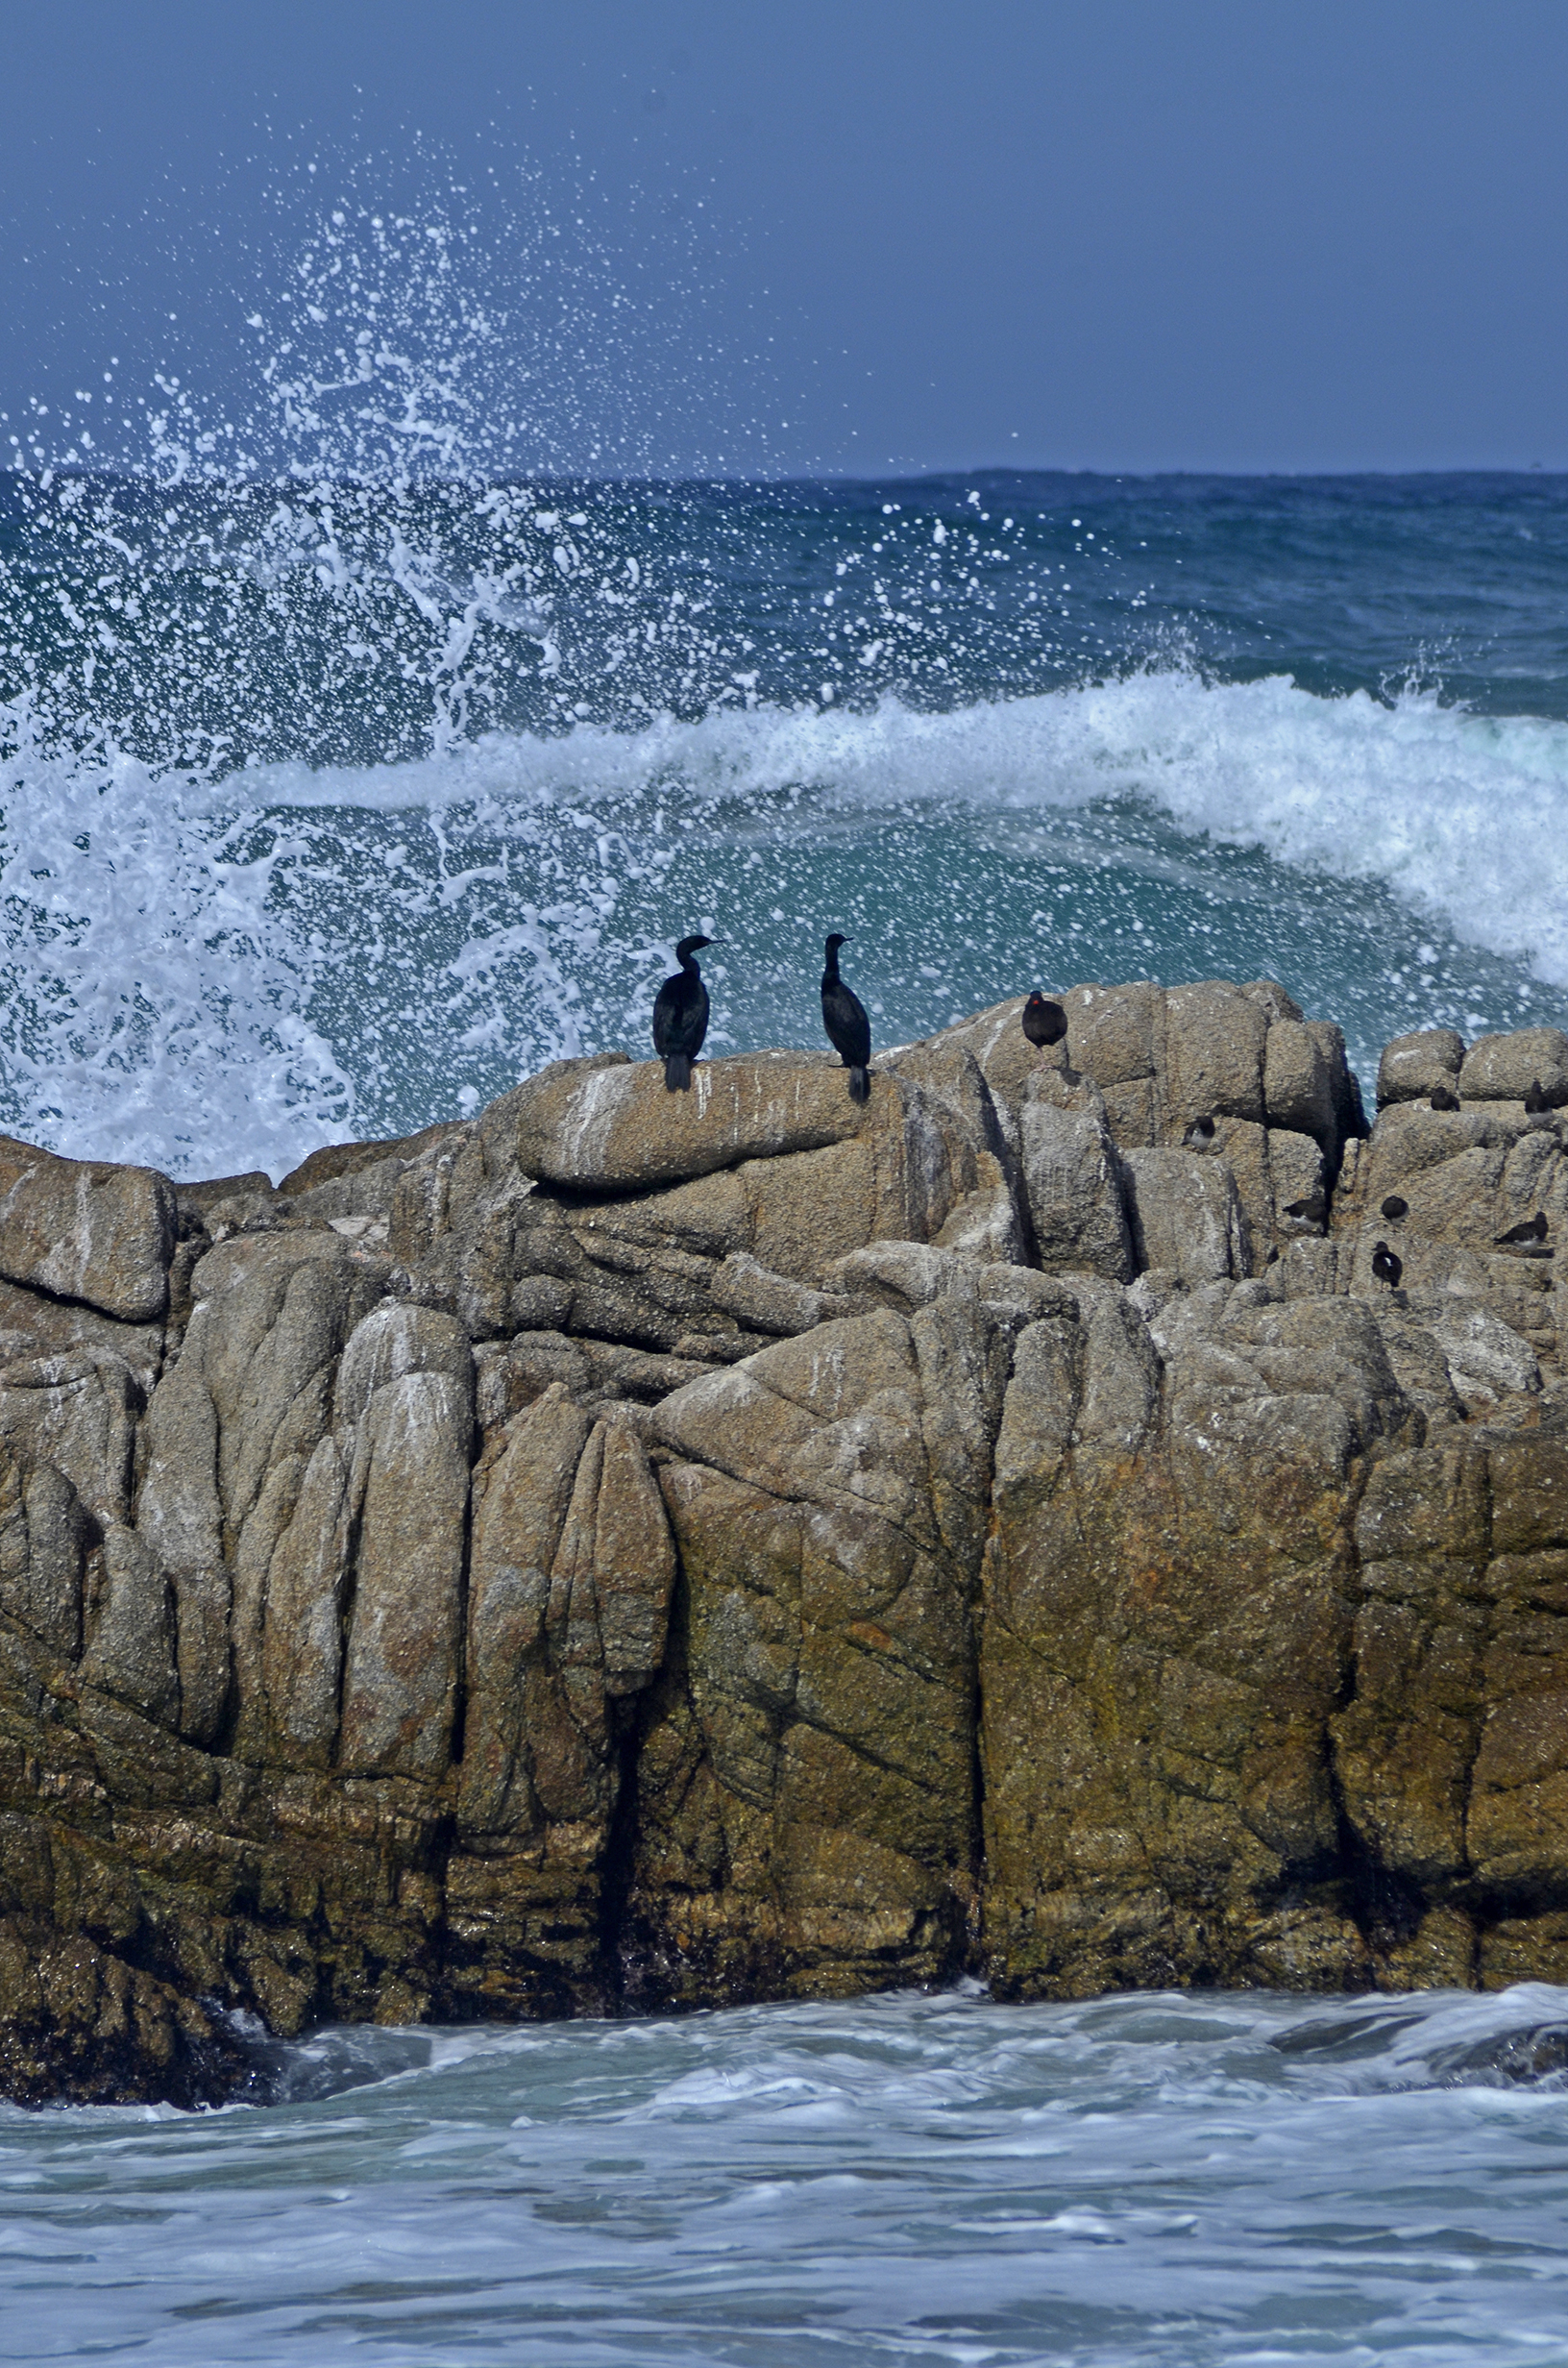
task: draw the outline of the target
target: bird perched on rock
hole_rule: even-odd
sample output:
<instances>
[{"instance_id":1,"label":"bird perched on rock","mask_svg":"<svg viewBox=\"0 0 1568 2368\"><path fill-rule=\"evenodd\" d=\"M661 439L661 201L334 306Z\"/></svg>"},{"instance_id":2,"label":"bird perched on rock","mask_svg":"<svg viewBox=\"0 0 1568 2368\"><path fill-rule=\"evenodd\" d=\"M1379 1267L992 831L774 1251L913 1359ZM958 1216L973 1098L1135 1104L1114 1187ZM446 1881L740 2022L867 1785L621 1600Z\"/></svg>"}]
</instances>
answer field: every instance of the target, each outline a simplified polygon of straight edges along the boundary
<instances>
[{"instance_id":1,"label":"bird perched on rock","mask_svg":"<svg viewBox=\"0 0 1568 2368\"><path fill-rule=\"evenodd\" d=\"M1454 1112L1458 1110L1460 1106L1458 1098L1448 1089L1439 1085L1433 1090L1430 1098L1430 1106L1433 1111L1446 1112Z\"/></svg>"},{"instance_id":2,"label":"bird perched on rock","mask_svg":"<svg viewBox=\"0 0 1568 2368\"><path fill-rule=\"evenodd\" d=\"M1539 1079L1535 1078L1523 1098L1523 1107L1526 1116L1545 1114L1548 1110L1549 1104Z\"/></svg>"},{"instance_id":3,"label":"bird perched on rock","mask_svg":"<svg viewBox=\"0 0 1568 2368\"><path fill-rule=\"evenodd\" d=\"M1543 1212L1537 1212L1533 1218L1521 1221L1495 1238L1498 1246L1516 1246L1544 1242L1548 1231L1548 1220Z\"/></svg>"},{"instance_id":4,"label":"bird perched on rock","mask_svg":"<svg viewBox=\"0 0 1568 2368\"><path fill-rule=\"evenodd\" d=\"M1067 1017L1062 1005L1037 990L1031 993L1024 1005L1021 1017L1022 1029L1029 1042L1040 1049L1047 1048L1061 1042L1067 1033Z\"/></svg>"},{"instance_id":5,"label":"bird perched on rock","mask_svg":"<svg viewBox=\"0 0 1568 2368\"><path fill-rule=\"evenodd\" d=\"M1213 1147L1215 1139L1215 1125L1212 1116L1204 1116L1195 1120L1188 1129L1183 1139L1183 1147L1201 1152L1209 1151Z\"/></svg>"},{"instance_id":6,"label":"bird perched on rock","mask_svg":"<svg viewBox=\"0 0 1568 2368\"><path fill-rule=\"evenodd\" d=\"M870 1049L870 1022L860 1000L839 975L839 947L849 941L841 933L832 933L825 939L825 965L821 982L821 1007L825 1032L849 1073L848 1089L851 1099L859 1104L868 1101L870 1089L868 1072Z\"/></svg>"},{"instance_id":7,"label":"bird perched on rock","mask_svg":"<svg viewBox=\"0 0 1568 2368\"><path fill-rule=\"evenodd\" d=\"M1322 1225L1327 1216L1327 1201L1323 1193L1318 1191L1286 1205L1285 1214L1291 1220L1312 1226Z\"/></svg>"},{"instance_id":8,"label":"bird perched on rock","mask_svg":"<svg viewBox=\"0 0 1568 2368\"><path fill-rule=\"evenodd\" d=\"M709 1019L709 997L694 955L714 942L702 934L685 936L674 949L681 968L662 983L655 999L652 1017L652 1039L656 1054L664 1059L666 1091L682 1091L690 1088L692 1064L703 1045Z\"/></svg>"},{"instance_id":9,"label":"bird perched on rock","mask_svg":"<svg viewBox=\"0 0 1568 2368\"><path fill-rule=\"evenodd\" d=\"M1384 1199L1381 1205L1381 1213L1387 1221L1393 1222L1402 1220L1409 1212L1409 1204L1401 1196L1391 1195Z\"/></svg>"},{"instance_id":10,"label":"bird perched on rock","mask_svg":"<svg viewBox=\"0 0 1568 2368\"><path fill-rule=\"evenodd\" d=\"M1403 1270L1402 1260L1381 1239L1375 1246L1371 1260L1371 1270L1375 1278L1387 1286L1391 1291L1399 1286Z\"/></svg>"}]
</instances>

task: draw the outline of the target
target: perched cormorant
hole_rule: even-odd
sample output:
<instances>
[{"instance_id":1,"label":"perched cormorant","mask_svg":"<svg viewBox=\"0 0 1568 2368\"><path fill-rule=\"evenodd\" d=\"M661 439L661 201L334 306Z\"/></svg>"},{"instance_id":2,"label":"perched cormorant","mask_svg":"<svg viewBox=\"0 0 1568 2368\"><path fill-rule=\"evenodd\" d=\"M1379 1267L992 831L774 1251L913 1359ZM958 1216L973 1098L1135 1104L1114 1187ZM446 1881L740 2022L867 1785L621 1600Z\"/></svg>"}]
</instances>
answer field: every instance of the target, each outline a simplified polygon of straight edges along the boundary
<instances>
[{"instance_id":1,"label":"perched cormorant","mask_svg":"<svg viewBox=\"0 0 1568 2368\"><path fill-rule=\"evenodd\" d=\"M1446 1112L1456 1112L1461 1107L1458 1098L1447 1088L1439 1085L1433 1089L1430 1098L1430 1106L1433 1111Z\"/></svg>"},{"instance_id":2,"label":"perched cormorant","mask_svg":"<svg viewBox=\"0 0 1568 2368\"><path fill-rule=\"evenodd\" d=\"M690 1089L692 1064L704 1042L709 1017L709 998L694 954L715 942L700 934L684 937L674 950L681 968L660 986L652 1011L652 1039L656 1054L664 1059L666 1090L671 1092Z\"/></svg>"},{"instance_id":3,"label":"perched cormorant","mask_svg":"<svg viewBox=\"0 0 1568 2368\"><path fill-rule=\"evenodd\" d=\"M1212 1148L1215 1139L1215 1127L1213 1116L1203 1116L1194 1121L1188 1128L1183 1140L1183 1147L1201 1152L1207 1151Z\"/></svg>"},{"instance_id":4,"label":"perched cormorant","mask_svg":"<svg viewBox=\"0 0 1568 2368\"><path fill-rule=\"evenodd\" d=\"M1539 1115L1547 1112L1549 1106L1539 1079L1534 1078L1523 1100L1523 1107L1526 1115Z\"/></svg>"},{"instance_id":5,"label":"perched cormorant","mask_svg":"<svg viewBox=\"0 0 1568 2368\"><path fill-rule=\"evenodd\" d=\"M1031 993L1024 1005L1021 1017L1022 1030L1031 1044L1039 1048L1047 1048L1062 1041L1067 1033L1067 1018L1063 1006L1037 990Z\"/></svg>"},{"instance_id":6,"label":"perched cormorant","mask_svg":"<svg viewBox=\"0 0 1568 2368\"><path fill-rule=\"evenodd\" d=\"M1496 1238L1498 1246L1511 1246L1544 1242L1548 1229L1548 1220L1543 1212L1538 1212L1533 1218L1516 1224Z\"/></svg>"},{"instance_id":7,"label":"perched cormorant","mask_svg":"<svg viewBox=\"0 0 1568 2368\"><path fill-rule=\"evenodd\" d=\"M863 1103L869 1098L868 1066L870 1053L870 1019L857 997L841 978L839 971L839 948L848 940L841 933L832 933L825 939L825 965L821 982L821 1007L825 1032L849 1073L848 1089L851 1100Z\"/></svg>"},{"instance_id":8,"label":"perched cormorant","mask_svg":"<svg viewBox=\"0 0 1568 2368\"><path fill-rule=\"evenodd\" d=\"M1381 1213L1387 1221L1393 1222L1402 1220L1409 1212L1409 1204L1401 1196L1391 1195L1384 1199L1381 1205Z\"/></svg>"},{"instance_id":9,"label":"perched cormorant","mask_svg":"<svg viewBox=\"0 0 1568 2368\"><path fill-rule=\"evenodd\" d=\"M1403 1270L1402 1261L1381 1239L1375 1246L1371 1260L1371 1270L1374 1277L1392 1290L1398 1287Z\"/></svg>"}]
</instances>

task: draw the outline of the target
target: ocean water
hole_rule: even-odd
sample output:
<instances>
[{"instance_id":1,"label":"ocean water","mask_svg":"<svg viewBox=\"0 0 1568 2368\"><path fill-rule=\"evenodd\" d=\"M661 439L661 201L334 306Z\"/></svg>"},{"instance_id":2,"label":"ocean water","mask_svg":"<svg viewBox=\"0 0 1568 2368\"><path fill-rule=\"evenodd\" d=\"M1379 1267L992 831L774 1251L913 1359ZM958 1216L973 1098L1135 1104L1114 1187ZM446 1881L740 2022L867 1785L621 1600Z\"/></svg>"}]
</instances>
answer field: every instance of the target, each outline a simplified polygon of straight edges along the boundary
<instances>
[{"instance_id":1,"label":"ocean water","mask_svg":"<svg viewBox=\"0 0 1568 2368\"><path fill-rule=\"evenodd\" d=\"M0 2359L28 2363L114 2358L171 2368L1165 2368L1559 2362L1568 2351L1568 1991L1531 1986L1485 1998L1139 1995L1067 2006L998 2007L972 1987L951 1994L502 2031L331 2033L271 2056L280 2101L192 2117L142 2109L0 2113Z\"/></svg>"},{"instance_id":2,"label":"ocean water","mask_svg":"<svg viewBox=\"0 0 1568 2368\"><path fill-rule=\"evenodd\" d=\"M180 1176L287 1166L321 1140L397 1133L474 1109L548 1057L615 1045L645 1051L650 997L684 929L715 936L713 1050L817 1040L821 937L847 931L846 967L884 1044L909 1040L1008 992L1095 979L1277 975L1312 1014L1340 1020L1363 1073L1389 1033L1433 1021L1476 1030L1563 1018L1568 995L1568 481L1534 476L1384 480L1126 480L994 474L900 483L614 483L486 476L444 445L422 474L319 434L284 473L238 475L162 424L139 475L104 473L84 451L0 476L0 1125L69 1152L149 1159Z\"/></svg>"}]
</instances>

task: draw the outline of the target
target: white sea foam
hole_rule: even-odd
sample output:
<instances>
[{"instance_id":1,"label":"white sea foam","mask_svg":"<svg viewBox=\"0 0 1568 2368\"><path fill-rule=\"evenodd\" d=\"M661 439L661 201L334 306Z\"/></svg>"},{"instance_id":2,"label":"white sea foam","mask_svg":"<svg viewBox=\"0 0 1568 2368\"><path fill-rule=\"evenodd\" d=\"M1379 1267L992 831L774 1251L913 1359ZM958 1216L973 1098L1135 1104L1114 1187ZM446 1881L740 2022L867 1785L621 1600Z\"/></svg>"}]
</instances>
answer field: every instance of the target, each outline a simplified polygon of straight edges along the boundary
<instances>
[{"instance_id":1,"label":"white sea foam","mask_svg":"<svg viewBox=\"0 0 1568 2368\"><path fill-rule=\"evenodd\" d=\"M1467 941L1531 963L1545 980L1568 983L1568 726L1542 718L1479 718L1419 691L1384 703L1363 692L1325 699L1280 676L1246 683L1213 683L1188 671L1150 671L1053 693L920 713L890 696L871 709L723 710L692 723L662 716L635 734L586 725L557 737L493 736L425 761L365 769L272 767L245 777L248 790L273 803L364 805L384 812L485 800L505 806L645 798L663 790L686 799L749 801L797 787L826 791L842 811L933 800L1051 812L1127 793L1148 800L1188 831L1264 851L1278 861L1335 877L1381 880L1413 907L1441 918Z\"/></svg>"},{"instance_id":2,"label":"white sea foam","mask_svg":"<svg viewBox=\"0 0 1568 2368\"><path fill-rule=\"evenodd\" d=\"M1557 984L1568 981L1568 726L1531 719L1484 720L1413 694L1393 702L1312 696L1283 678L1228 685L1164 671L1042 695L921 713L889 697L869 711L734 709L623 733L586 723L557 735L490 735L415 761L356 769L270 765L213 780L47 754L21 734L2 827L10 1009L4 1058L10 1125L77 1152L149 1159L180 1172L259 1164L278 1172L315 1141L369 1124L419 1122L466 1061L484 1084L633 1025L674 918L656 910L659 880L682 878L697 815L706 841L766 826L771 846L845 877L856 837L898 809L1038 822L1046 834L1093 802L1132 797L1168 816L1201 867L1204 836L1325 878L1382 882L1414 913ZM766 936L775 869L760 866L725 937ZM1078 929L1086 976L1126 959ZM1018 977L1031 971L1034 925L1017 918ZM1222 923L1207 948L1210 974L1229 967Z\"/></svg>"},{"instance_id":3,"label":"white sea foam","mask_svg":"<svg viewBox=\"0 0 1568 2368\"><path fill-rule=\"evenodd\" d=\"M283 2076L278 2104L198 2116L97 2109L33 2115L0 2106L0 2311L30 2357L86 2360L117 2346L169 2364L344 2368L369 2355L402 2368L475 2356L519 2367L646 2368L650 2360L799 2368L847 2359L1018 2368L1069 2359L1083 2368L1243 2368L1259 2360L1520 2363L1561 2354L1568 1990L1531 1984L1494 1996L1147 1995L1004 2008L971 1983L949 1994L788 2004L682 2017L453 2033L342 2031L271 2052Z\"/></svg>"}]
</instances>

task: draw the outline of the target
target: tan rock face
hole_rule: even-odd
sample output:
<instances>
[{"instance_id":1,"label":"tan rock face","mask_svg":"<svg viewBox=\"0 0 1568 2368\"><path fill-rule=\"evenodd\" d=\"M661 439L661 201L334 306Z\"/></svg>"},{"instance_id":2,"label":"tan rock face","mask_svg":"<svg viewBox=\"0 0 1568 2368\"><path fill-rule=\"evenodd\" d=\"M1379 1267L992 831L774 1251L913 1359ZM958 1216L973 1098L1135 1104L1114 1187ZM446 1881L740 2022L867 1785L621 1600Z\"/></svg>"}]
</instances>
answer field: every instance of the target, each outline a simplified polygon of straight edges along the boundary
<instances>
[{"instance_id":1,"label":"tan rock face","mask_svg":"<svg viewBox=\"0 0 1568 2368\"><path fill-rule=\"evenodd\" d=\"M515 1157L524 1173L580 1192L646 1189L740 1165L745 1160L816 1150L886 1126L894 1089L882 1078L866 1106L851 1102L843 1068L821 1058L763 1055L698 1062L689 1093L669 1094L657 1061L606 1067L563 1061L520 1091L515 1101Z\"/></svg>"},{"instance_id":2,"label":"tan rock face","mask_svg":"<svg viewBox=\"0 0 1568 2368\"><path fill-rule=\"evenodd\" d=\"M1078 1994L1125 1984L1263 1981L1338 1987L1364 1978L1364 1950L1338 1859L1325 1727L1346 1682L1355 1583L1350 1519L1363 1465L1404 1436L1409 1418L1370 1315L1338 1301L1281 1307L1256 1283L1176 1296L1149 1332L1115 1299L1102 1302L1084 1334L1047 1320L1021 1335L996 1452L996 1520L987 1557L981 1658L986 1800L987 1954L992 1976L1010 1995Z\"/></svg>"},{"instance_id":3,"label":"tan rock face","mask_svg":"<svg viewBox=\"0 0 1568 2368\"><path fill-rule=\"evenodd\" d=\"M1568 1103L1568 1035L1555 1027L1535 1027L1479 1038L1466 1053L1460 1072L1458 1090L1461 1100L1521 1100L1538 1083L1550 1107Z\"/></svg>"},{"instance_id":4,"label":"tan rock face","mask_svg":"<svg viewBox=\"0 0 1568 2368\"><path fill-rule=\"evenodd\" d=\"M991 1443L999 1414L1012 1326L977 1301L937 1297L907 1318L890 1309L823 1327L676 1393L658 1409L657 1436L674 1454L660 1475L689 1595L683 1664L664 1687L645 1747L628 1942L639 1994L649 2001L785 1991L837 1992L880 1981L939 1978L960 1961L973 1899L975 1838L968 1775L974 1745L969 1616L985 1529Z\"/></svg>"},{"instance_id":5,"label":"tan rock face","mask_svg":"<svg viewBox=\"0 0 1568 2368\"><path fill-rule=\"evenodd\" d=\"M647 1353L735 1358L772 1338L846 1312L820 1296L828 1267L873 1240L940 1241L992 1260L1024 1257L1028 1216L990 1093L973 1063L950 1059L922 1086L914 1071L877 1075L867 1105L850 1103L842 1070L830 1065L758 1060L700 1064L691 1096L666 1094L659 1064L562 1063L507 1098L507 1124L487 1112L476 1129L487 1167L464 1167L468 1152L446 1144L400 1175L391 1247L414 1254L418 1294L450 1308L478 1339L546 1330L620 1343ZM644 1158L660 1190L626 1188ZM572 1172L536 1188L527 1178L545 1168ZM569 1130L557 1143L545 1124L552 1112ZM526 1153L522 1170L508 1149L516 1131Z\"/></svg>"},{"instance_id":6,"label":"tan rock face","mask_svg":"<svg viewBox=\"0 0 1568 2368\"><path fill-rule=\"evenodd\" d=\"M1391 1103L1429 1098L1433 1090L1442 1089L1458 1094L1465 1048L1462 1038L1454 1029L1442 1028L1414 1032L1392 1040L1384 1048L1379 1066L1376 1098L1379 1111Z\"/></svg>"},{"instance_id":7,"label":"tan rock face","mask_svg":"<svg viewBox=\"0 0 1568 2368\"><path fill-rule=\"evenodd\" d=\"M1108 1122L1104 1097L1090 1083L1068 1086L1058 1072L1043 1069L1028 1078L1018 1115L1022 1163L1036 1249L1041 1266L1048 1270L1086 1270L1117 1281L1130 1279L1135 1268L1125 1184Z\"/></svg>"},{"instance_id":8,"label":"tan rock face","mask_svg":"<svg viewBox=\"0 0 1568 2368\"><path fill-rule=\"evenodd\" d=\"M1305 1234L1323 1231L1322 1219L1290 1208L1325 1196L1345 1149L1365 1130L1359 1095L1346 1062L1343 1034L1332 1024L1309 1021L1275 982L1259 981L1243 987L1218 981L1166 990L1147 983L1070 988L1061 998L1069 1020L1067 1041L1042 1056L1021 1035L1022 998L999 1005L932 1040L924 1057L932 1063L967 1050L980 1070L1015 1141L1025 1103L1042 1095L1066 1107L1087 1089L1118 1153L1178 1147L1195 1119L1216 1122L1215 1152L1231 1170L1246 1231L1238 1273L1261 1271L1272 1250L1281 1255ZM1100 1271L1116 1270L1100 1257Z\"/></svg>"},{"instance_id":9,"label":"tan rock face","mask_svg":"<svg viewBox=\"0 0 1568 2368\"><path fill-rule=\"evenodd\" d=\"M1132 1149L1125 1158L1134 1256L1139 1270L1156 1270L1176 1275L1183 1283L1194 1286L1248 1272L1251 1251L1234 1174L1226 1159L1181 1149Z\"/></svg>"},{"instance_id":10,"label":"tan rock face","mask_svg":"<svg viewBox=\"0 0 1568 2368\"><path fill-rule=\"evenodd\" d=\"M1401 1260L1403 1306L1440 1342L1460 1404L1482 1419L1542 1388L1542 1359L1555 1368L1557 1350L1557 1254L1568 1246L1568 1176L1563 1120L1556 1113L1526 1116L1521 1100L1477 1099L1453 1112L1433 1111L1426 1101L1398 1101L1385 1106L1334 1196L1340 1288L1370 1298L1383 1294L1370 1267L1377 1243L1383 1239ZM1545 1218L1546 1239L1507 1240L1508 1234Z\"/></svg>"},{"instance_id":11,"label":"tan rock face","mask_svg":"<svg viewBox=\"0 0 1568 2368\"><path fill-rule=\"evenodd\" d=\"M1551 1086L1550 1035L1390 1046L1369 1140L1338 1036L1270 984L1067 989L1068 1041L1041 1058L1007 1005L880 1060L870 1104L851 1105L837 1066L795 1055L701 1064L690 1098L617 1056L557 1065L467 1123L317 1155L278 1189L253 1175L188 1187L11 1147L0 1278L0 2086L14 2095L220 2096L244 2071L214 2001L293 2033L321 2018L509 2015L815 1994L985 1970L1006 1995L1079 1995L1114 1984L1264 1982L1301 1986L1568 1978L1568 1390L1559 1360L1557 1238L1568 1225L1568 1117L1523 1110L1521 1080ZM1458 1113L1411 1090L1433 1073L1460 1080ZM1370 1272L1378 1239L1403 1261L1394 1291Z\"/></svg>"},{"instance_id":12,"label":"tan rock face","mask_svg":"<svg viewBox=\"0 0 1568 2368\"><path fill-rule=\"evenodd\" d=\"M0 1270L9 1280L135 1323L158 1319L165 1313L176 1217L173 1186L154 1171L60 1159L7 1138L0 1138Z\"/></svg>"}]
</instances>

